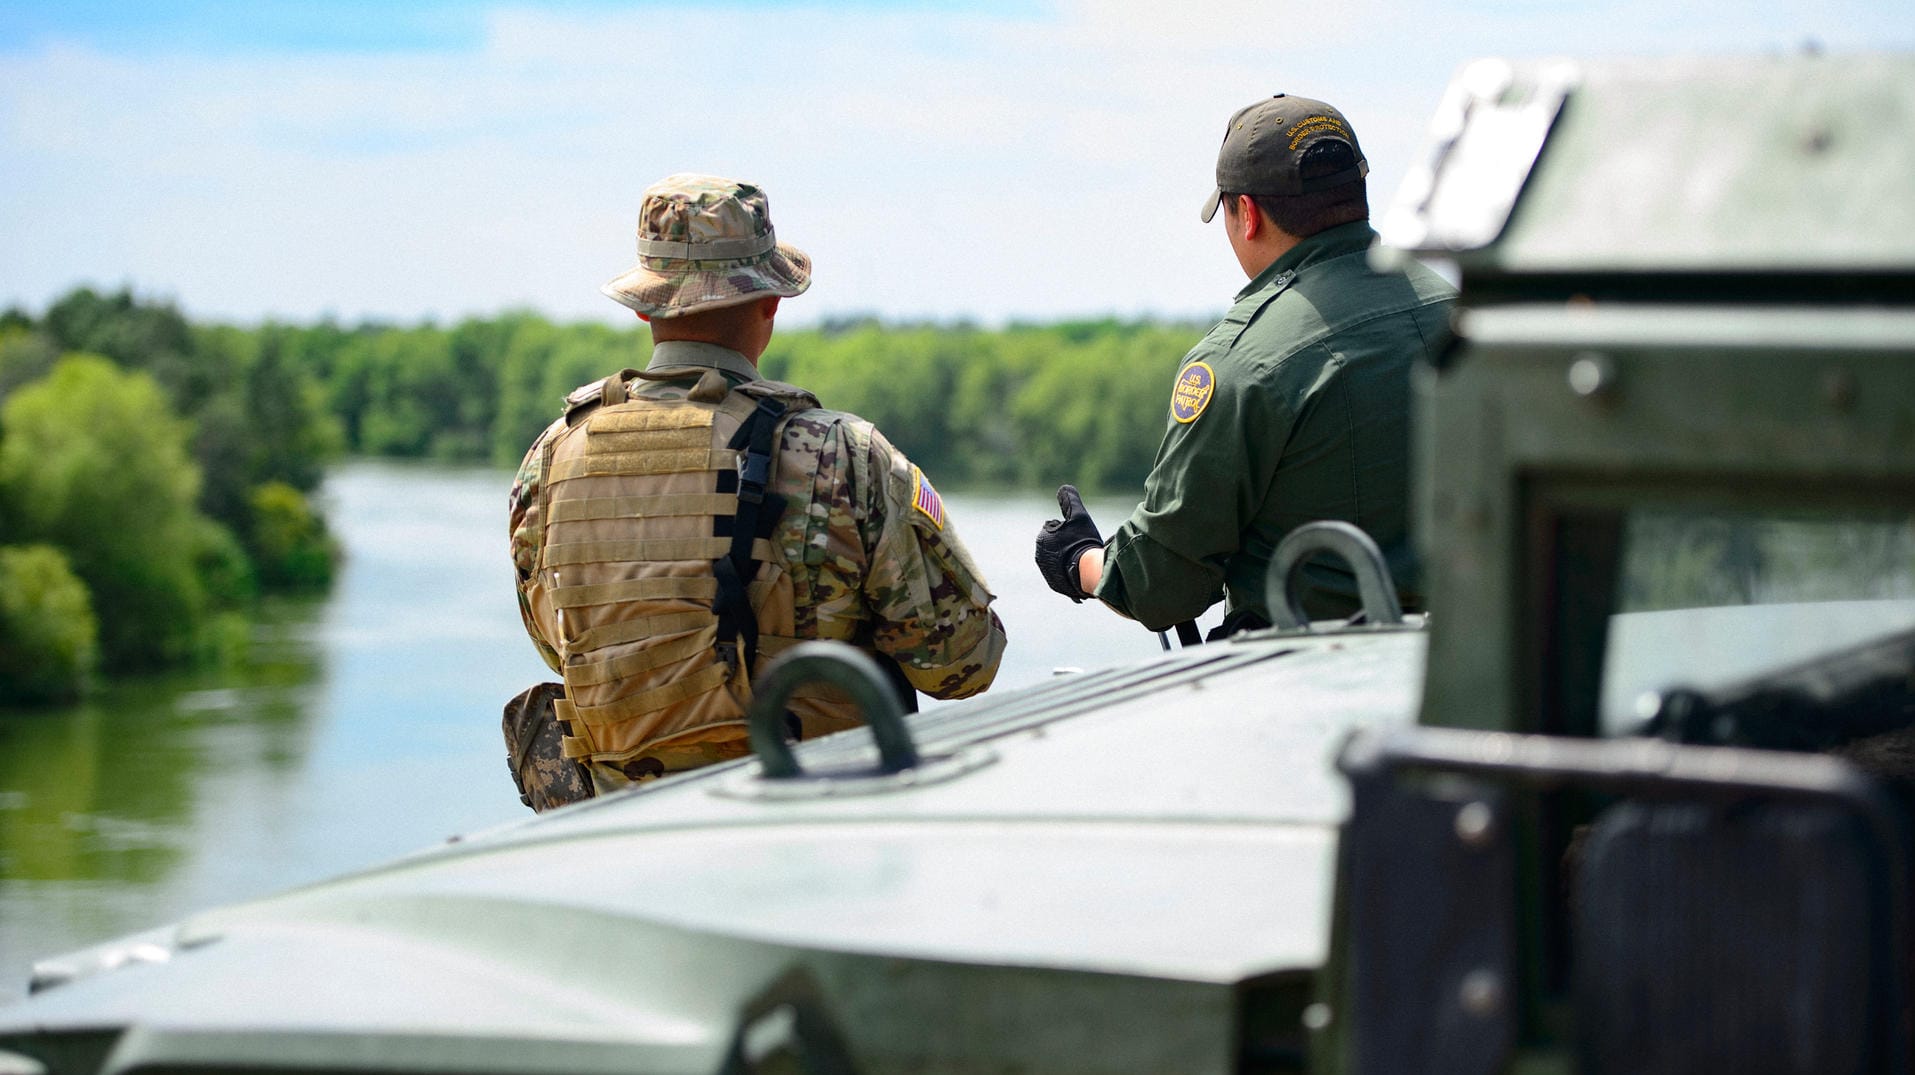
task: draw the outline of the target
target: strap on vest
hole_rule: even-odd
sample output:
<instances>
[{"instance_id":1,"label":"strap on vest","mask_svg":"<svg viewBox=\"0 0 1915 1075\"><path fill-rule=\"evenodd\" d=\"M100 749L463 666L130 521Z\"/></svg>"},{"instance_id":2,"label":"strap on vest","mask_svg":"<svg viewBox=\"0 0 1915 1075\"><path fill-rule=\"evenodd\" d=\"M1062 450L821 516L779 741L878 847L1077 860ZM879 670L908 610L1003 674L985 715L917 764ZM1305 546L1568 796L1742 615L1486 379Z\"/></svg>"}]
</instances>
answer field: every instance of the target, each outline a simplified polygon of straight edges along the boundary
<instances>
[{"instance_id":1,"label":"strap on vest","mask_svg":"<svg viewBox=\"0 0 1915 1075\"><path fill-rule=\"evenodd\" d=\"M595 563L615 563L629 561L696 560L726 553L731 546L731 538L714 536L695 538L669 538L570 542L555 543L546 547L545 567L557 567ZM765 556L769 557L770 543L760 539Z\"/></svg>"},{"instance_id":2,"label":"strap on vest","mask_svg":"<svg viewBox=\"0 0 1915 1075\"><path fill-rule=\"evenodd\" d=\"M608 401L621 403L627 395L625 386L628 381L641 375L640 371L627 367L610 377L578 387L567 395L565 414L568 425L573 425L583 415L597 409Z\"/></svg>"},{"instance_id":3,"label":"strap on vest","mask_svg":"<svg viewBox=\"0 0 1915 1075\"><path fill-rule=\"evenodd\" d=\"M719 588L711 609L718 618L717 641L721 654L742 650L744 665L748 670L755 665L758 646L758 624L745 587L760 566L752 557L754 537L768 536L784 508L784 498L766 492L772 461L773 437L787 406L781 401L762 397L751 415L738 428L726 446L731 450L745 450L737 478L737 508L732 518L729 554L712 561Z\"/></svg>"},{"instance_id":4,"label":"strap on vest","mask_svg":"<svg viewBox=\"0 0 1915 1075\"><path fill-rule=\"evenodd\" d=\"M676 599L709 600L716 595L716 582L708 577L648 577L607 583L556 587L548 591L553 608L564 610L585 608L622 601L643 601Z\"/></svg>"},{"instance_id":5,"label":"strap on vest","mask_svg":"<svg viewBox=\"0 0 1915 1075\"><path fill-rule=\"evenodd\" d=\"M711 663L684 677L596 706L573 706L574 721L588 729L648 716L676 704L719 689L730 679L731 671L723 663Z\"/></svg>"}]
</instances>

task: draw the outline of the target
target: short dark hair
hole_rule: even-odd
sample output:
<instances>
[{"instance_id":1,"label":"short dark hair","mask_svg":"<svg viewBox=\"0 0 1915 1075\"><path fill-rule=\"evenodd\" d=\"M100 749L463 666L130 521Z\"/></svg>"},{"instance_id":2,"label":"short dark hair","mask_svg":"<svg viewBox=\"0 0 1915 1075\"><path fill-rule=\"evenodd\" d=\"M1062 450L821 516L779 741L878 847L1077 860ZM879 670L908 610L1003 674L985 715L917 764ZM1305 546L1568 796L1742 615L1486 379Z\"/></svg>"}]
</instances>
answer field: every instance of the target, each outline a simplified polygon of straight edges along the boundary
<instances>
[{"instance_id":1,"label":"short dark hair","mask_svg":"<svg viewBox=\"0 0 1915 1075\"><path fill-rule=\"evenodd\" d=\"M1260 212L1273 224L1290 235L1303 238L1339 225L1369 219L1366 179L1359 178L1349 183L1318 191L1289 196L1251 195ZM1347 142L1325 141L1309 147L1299 166L1299 173L1304 180L1355 168L1356 158ZM1226 192L1224 198L1230 212L1235 213L1237 193Z\"/></svg>"}]
</instances>

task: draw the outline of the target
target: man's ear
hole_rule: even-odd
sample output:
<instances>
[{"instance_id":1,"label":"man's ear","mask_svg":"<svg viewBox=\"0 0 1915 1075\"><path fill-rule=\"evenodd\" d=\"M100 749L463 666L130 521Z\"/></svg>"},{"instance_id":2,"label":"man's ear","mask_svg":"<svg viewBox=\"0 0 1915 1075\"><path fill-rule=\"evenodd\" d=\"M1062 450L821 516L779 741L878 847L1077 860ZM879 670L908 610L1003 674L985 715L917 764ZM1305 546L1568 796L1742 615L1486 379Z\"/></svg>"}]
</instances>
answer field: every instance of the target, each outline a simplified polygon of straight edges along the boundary
<instances>
[{"instance_id":1,"label":"man's ear","mask_svg":"<svg viewBox=\"0 0 1915 1075\"><path fill-rule=\"evenodd\" d=\"M775 318L781 300L779 296L774 295L762 300L761 313L766 320L771 320Z\"/></svg>"},{"instance_id":2,"label":"man's ear","mask_svg":"<svg viewBox=\"0 0 1915 1075\"><path fill-rule=\"evenodd\" d=\"M1253 198L1248 195L1237 195L1236 225L1240 230L1240 234L1245 241L1253 241L1260 237L1267 224Z\"/></svg>"}]
</instances>

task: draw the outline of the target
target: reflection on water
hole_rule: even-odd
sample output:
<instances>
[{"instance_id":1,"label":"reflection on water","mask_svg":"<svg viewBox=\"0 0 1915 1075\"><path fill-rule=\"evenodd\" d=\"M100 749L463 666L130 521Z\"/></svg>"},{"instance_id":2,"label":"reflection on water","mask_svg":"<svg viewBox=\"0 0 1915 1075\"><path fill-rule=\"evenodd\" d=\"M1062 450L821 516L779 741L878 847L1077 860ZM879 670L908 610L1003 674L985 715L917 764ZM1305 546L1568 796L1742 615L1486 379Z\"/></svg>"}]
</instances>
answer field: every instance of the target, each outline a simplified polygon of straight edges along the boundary
<instances>
[{"instance_id":1,"label":"reflection on water","mask_svg":"<svg viewBox=\"0 0 1915 1075\"><path fill-rule=\"evenodd\" d=\"M253 663L241 676L179 675L110 687L79 707L61 711L6 714L0 721L0 974L0 998L18 995L28 960L158 921L217 895L214 886L196 883L196 859L211 838L237 827L220 815L223 789L234 773L253 773L261 785L280 785L304 757L309 730L307 685L316 678L315 650L301 626L315 619L318 605L278 603L264 610Z\"/></svg>"},{"instance_id":2,"label":"reflection on water","mask_svg":"<svg viewBox=\"0 0 1915 1075\"><path fill-rule=\"evenodd\" d=\"M274 603L263 611L250 667L235 673L177 676L116 685L72 710L0 714L0 1002L21 995L31 961L181 917L201 908L256 896L375 863L460 834L527 816L506 773L497 719L505 698L548 675L522 634L503 543L507 473L356 462L339 470L327 484L328 513L349 554L333 592L323 600ZM1044 589L1031 560L1034 533L1055 504L1043 494L959 494L946 497L951 514L998 597L1011 641L998 685L1030 685L1064 666L1094 666L1158 653L1157 638L1092 603L1076 606ZM1130 503L1105 499L1090 506L1106 531L1120 522Z\"/></svg>"},{"instance_id":3,"label":"reflection on water","mask_svg":"<svg viewBox=\"0 0 1915 1075\"><path fill-rule=\"evenodd\" d=\"M8 809L0 817L0 873L9 883L95 877L153 881L171 871L181 855L180 827L190 822L200 786L221 758L244 758L243 764L276 773L290 769L302 754L304 705L298 689L316 675L309 644L286 644L286 617L311 617L310 608L279 606L261 623L255 663L236 685L231 677L176 677L111 689L66 713L24 714L0 724L0 787L6 787Z\"/></svg>"}]
</instances>

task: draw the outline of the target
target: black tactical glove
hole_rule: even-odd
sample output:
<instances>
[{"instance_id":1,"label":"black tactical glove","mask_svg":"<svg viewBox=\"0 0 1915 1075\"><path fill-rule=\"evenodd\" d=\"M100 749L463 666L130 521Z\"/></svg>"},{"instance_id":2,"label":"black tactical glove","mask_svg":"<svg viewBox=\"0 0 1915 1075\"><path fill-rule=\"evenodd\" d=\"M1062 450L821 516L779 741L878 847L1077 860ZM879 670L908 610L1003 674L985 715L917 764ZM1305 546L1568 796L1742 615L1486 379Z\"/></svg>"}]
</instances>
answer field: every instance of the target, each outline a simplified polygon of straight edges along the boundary
<instances>
[{"instance_id":1,"label":"black tactical glove","mask_svg":"<svg viewBox=\"0 0 1915 1075\"><path fill-rule=\"evenodd\" d=\"M1079 581L1077 560L1088 549L1102 545L1103 541L1076 488L1066 483L1058 489L1057 498L1063 518L1046 521L1036 539L1036 563L1047 584L1055 591L1080 603L1087 597Z\"/></svg>"}]
</instances>

